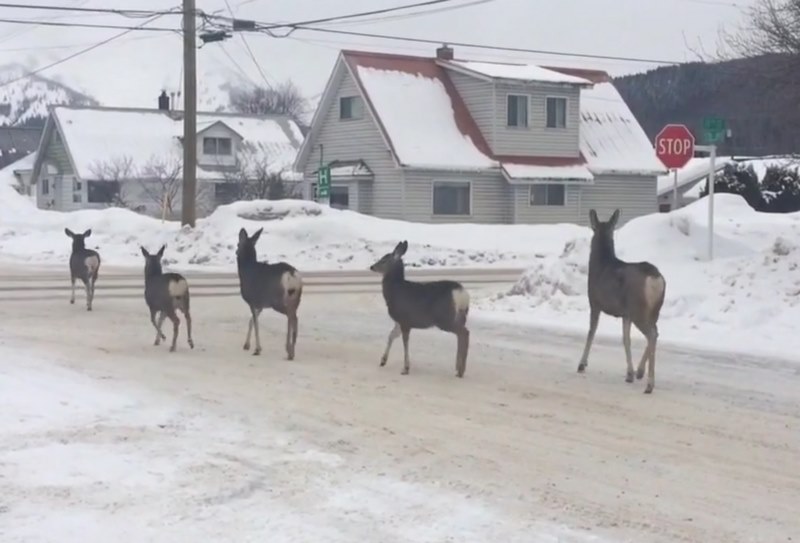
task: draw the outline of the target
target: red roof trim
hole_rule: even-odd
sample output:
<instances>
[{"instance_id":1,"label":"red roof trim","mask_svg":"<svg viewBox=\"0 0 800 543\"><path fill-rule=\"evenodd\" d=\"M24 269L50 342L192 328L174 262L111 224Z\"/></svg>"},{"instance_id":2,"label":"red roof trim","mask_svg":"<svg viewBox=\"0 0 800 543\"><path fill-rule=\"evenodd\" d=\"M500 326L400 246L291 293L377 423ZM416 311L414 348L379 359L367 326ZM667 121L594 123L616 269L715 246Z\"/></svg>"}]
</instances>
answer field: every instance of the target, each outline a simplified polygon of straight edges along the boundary
<instances>
[{"instance_id":1,"label":"red roof trim","mask_svg":"<svg viewBox=\"0 0 800 543\"><path fill-rule=\"evenodd\" d=\"M526 165L549 166L555 167L578 166L588 164L584 157L581 153L578 157L556 157L534 156L515 156L501 155L495 156L495 159L503 163Z\"/></svg>"}]
</instances>

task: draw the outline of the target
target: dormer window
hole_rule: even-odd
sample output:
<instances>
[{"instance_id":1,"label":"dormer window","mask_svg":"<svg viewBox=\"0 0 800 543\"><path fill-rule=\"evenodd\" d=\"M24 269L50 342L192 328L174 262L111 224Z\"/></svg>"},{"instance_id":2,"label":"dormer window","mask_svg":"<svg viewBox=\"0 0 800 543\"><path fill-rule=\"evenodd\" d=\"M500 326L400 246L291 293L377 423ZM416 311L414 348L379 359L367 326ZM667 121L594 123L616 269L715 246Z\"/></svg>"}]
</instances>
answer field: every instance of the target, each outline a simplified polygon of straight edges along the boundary
<instances>
[{"instance_id":1,"label":"dormer window","mask_svg":"<svg viewBox=\"0 0 800 543\"><path fill-rule=\"evenodd\" d=\"M507 97L507 126L524 128L528 126L528 102L529 100L527 95L517 95L509 94Z\"/></svg>"},{"instance_id":2,"label":"dormer window","mask_svg":"<svg viewBox=\"0 0 800 543\"><path fill-rule=\"evenodd\" d=\"M566 128L567 104L567 99L562 97L547 97L546 102L546 124L547 128Z\"/></svg>"},{"instance_id":3,"label":"dormer window","mask_svg":"<svg viewBox=\"0 0 800 543\"><path fill-rule=\"evenodd\" d=\"M339 116L340 120L349 120L362 118L363 107L359 96L346 96L339 99Z\"/></svg>"},{"instance_id":4,"label":"dormer window","mask_svg":"<svg viewBox=\"0 0 800 543\"><path fill-rule=\"evenodd\" d=\"M232 143L231 138L215 137L205 137L203 140L203 152L205 155L226 156L230 156L232 153Z\"/></svg>"}]
</instances>

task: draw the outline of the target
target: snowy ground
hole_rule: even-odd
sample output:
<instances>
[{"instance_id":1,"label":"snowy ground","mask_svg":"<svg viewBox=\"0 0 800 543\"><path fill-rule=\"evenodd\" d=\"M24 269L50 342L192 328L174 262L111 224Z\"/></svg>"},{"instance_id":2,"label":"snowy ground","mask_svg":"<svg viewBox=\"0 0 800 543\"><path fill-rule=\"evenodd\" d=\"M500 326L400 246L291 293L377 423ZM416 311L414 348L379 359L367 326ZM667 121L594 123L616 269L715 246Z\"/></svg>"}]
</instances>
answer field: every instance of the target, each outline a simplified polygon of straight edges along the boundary
<instances>
[{"instance_id":1,"label":"snowy ground","mask_svg":"<svg viewBox=\"0 0 800 543\"><path fill-rule=\"evenodd\" d=\"M143 300L99 299L93 314L66 303L0 303L0 398L0 538L5 543L133 541L278 541L484 542L491 541L542 543L724 541L729 543L790 541L800 530L796 509L800 492L796 461L800 451L796 365L761 357L706 355L663 347L654 396L644 396L642 383L626 385L620 342L599 340L586 375L576 374L580 336L549 334L473 318L470 357L464 380L453 377L453 337L433 332L413 333L411 376L400 376L402 349L398 341L386 368L376 366L390 326L378 295L351 295L312 294L303 299L297 360L286 362L278 347L285 323L274 314L264 314L262 336L267 347L258 359L241 350L247 316L239 299L198 299L194 306L196 349L190 352L181 339L177 354L153 346ZM333 320L329 308L341 308Z\"/></svg>"}]
</instances>

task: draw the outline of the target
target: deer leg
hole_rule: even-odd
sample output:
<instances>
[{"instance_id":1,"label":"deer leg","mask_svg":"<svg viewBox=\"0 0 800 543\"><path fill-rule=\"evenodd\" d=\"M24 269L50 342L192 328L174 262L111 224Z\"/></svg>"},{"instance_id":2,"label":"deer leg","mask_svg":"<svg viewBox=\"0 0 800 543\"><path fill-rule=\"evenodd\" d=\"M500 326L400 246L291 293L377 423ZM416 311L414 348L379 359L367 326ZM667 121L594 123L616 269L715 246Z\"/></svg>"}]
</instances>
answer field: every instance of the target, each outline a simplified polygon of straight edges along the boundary
<instances>
[{"instance_id":1,"label":"deer leg","mask_svg":"<svg viewBox=\"0 0 800 543\"><path fill-rule=\"evenodd\" d=\"M166 337L161 330L161 328L166 317L165 313L161 310L158 321L156 325L156 329L157 333L154 345L159 346L162 339L166 339Z\"/></svg>"},{"instance_id":2,"label":"deer leg","mask_svg":"<svg viewBox=\"0 0 800 543\"><path fill-rule=\"evenodd\" d=\"M632 361L631 346L631 339L630 337L632 321L628 318L623 318L623 343L625 351L627 369L625 381L631 384L634 380L634 373Z\"/></svg>"},{"instance_id":3,"label":"deer leg","mask_svg":"<svg viewBox=\"0 0 800 543\"><path fill-rule=\"evenodd\" d=\"M70 304L74 304L75 302L75 292L76 278L73 274L73 276L71 276L71 293Z\"/></svg>"},{"instance_id":4,"label":"deer leg","mask_svg":"<svg viewBox=\"0 0 800 543\"><path fill-rule=\"evenodd\" d=\"M588 364L588 357L598 324L600 313L599 309L592 307L590 309L590 328L587 337L584 350L577 371L580 373L584 372Z\"/></svg>"},{"instance_id":5,"label":"deer leg","mask_svg":"<svg viewBox=\"0 0 800 543\"><path fill-rule=\"evenodd\" d=\"M469 344L470 333L468 329L465 327L457 331L458 344L457 342L457 350L456 363L457 377L462 378L465 372L467 356Z\"/></svg>"},{"instance_id":6,"label":"deer leg","mask_svg":"<svg viewBox=\"0 0 800 543\"><path fill-rule=\"evenodd\" d=\"M650 354L651 344L648 338L647 345L640 360L636 373L636 378L640 380L645 376L646 363Z\"/></svg>"},{"instance_id":7,"label":"deer leg","mask_svg":"<svg viewBox=\"0 0 800 543\"><path fill-rule=\"evenodd\" d=\"M386 348L380 362L380 368L386 365L392 344L396 338L400 336L401 333L399 324L395 324L388 337Z\"/></svg>"},{"instance_id":8,"label":"deer leg","mask_svg":"<svg viewBox=\"0 0 800 543\"><path fill-rule=\"evenodd\" d=\"M173 323L173 336L171 346L169 350L171 352L176 352L176 346L177 338L179 331L179 327L180 321L174 309L167 315Z\"/></svg>"},{"instance_id":9,"label":"deer leg","mask_svg":"<svg viewBox=\"0 0 800 543\"><path fill-rule=\"evenodd\" d=\"M401 326L401 333L403 341L404 349L404 366L401 372L402 375L408 375L410 371L409 343L410 332L410 328L406 326Z\"/></svg>"},{"instance_id":10,"label":"deer leg","mask_svg":"<svg viewBox=\"0 0 800 543\"><path fill-rule=\"evenodd\" d=\"M86 297L86 307L87 311L92 311L91 287L90 278L86 278L84 282Z\"/></svg>"},{"instance_id":11,"label":"deer leg","mask_svg":"<svg viewBox=\"0 0 800 543\"><path fill-rule=\"evenodd\" d=\"M256 346L253 352L253 355L256 356L261 353L261 348L259 328L258 317L260 315L261 309L252 309L252 318L251 327L255 332L255 336ZM248 336L246 345L249 344L250 334L250 328L248 331Z\"/></svg>"},{"instance_id":12,"label":"deer leg","mask_svg":"<svg viewBox=\"0 0 800 543\"><path fill-rule=\"evenodd\" d=\"M287 333L286 342L287 360L294 360L294 346L296 339L297 333L296 331L298 319L294 310L290 310L287 316Z\"/></svg>"},{"instance_id":13,"label":"deer leg","mask_svg":"<svg viewBox=\"0 0 800 543\"><path fill-rule=\"evenodd\" d=\"M182 311L185 317L186 321L187 334L188 338L187 342L191 349L195 348L194 347L194 343L192 337L192 321L189 309L183 306Z\"/></svg>"},{"instance_id":14,"label":"deer leg","mask_svg":"<svg viewBox=\"0 0 800 543\"><path fill-rule=\"evenodd\" d=\"M253 328L253 323L254 321L252 317L248 320L248 329L246 337L246 340L243 346L244 351L245 350L249 350L250 348L250 340Z\"/></svg>"},{"instance_id":15,"label":"deer leg","mask_svg":"<svg viewBox=\"0 0 800 543\"><path fill-rule=\"evenodd\" d=\"M648 343L650 354L650 362L648 368L648 378L645 393L652 393L655 385L655 356L658 334L658 330L656 325L654 324L648 337Z\"/></svg>"}]
</instances>

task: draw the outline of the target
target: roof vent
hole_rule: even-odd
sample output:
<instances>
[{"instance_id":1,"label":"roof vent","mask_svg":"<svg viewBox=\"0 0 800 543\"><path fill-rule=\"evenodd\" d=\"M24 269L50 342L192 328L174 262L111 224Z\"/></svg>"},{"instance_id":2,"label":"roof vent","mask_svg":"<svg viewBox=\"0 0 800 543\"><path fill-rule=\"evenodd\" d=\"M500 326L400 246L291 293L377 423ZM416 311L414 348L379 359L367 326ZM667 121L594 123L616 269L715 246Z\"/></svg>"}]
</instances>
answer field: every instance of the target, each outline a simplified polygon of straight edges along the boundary
<instances>
[{"instance_id":1,"label":"roof vent","mask_svg":"<svg viewBox=\"0 0 800 543\"><path fill-rule=\"evenodd\" d=\"M436 49L436 58L443 60L454 60L454 50L446 44L443 44L442 46Z\"/></svg>"},{"instance_id":2,"label":"roof vent","mask_svg":"<svg viewBox=\"0 0 800 543\"><path fill-rule=\"evenodd\" d=\"M158 98L158 109L162 111L168 111L170 108L170 100L166 92L162 90L161 94Z\"/></svg>"}]
</instances>

